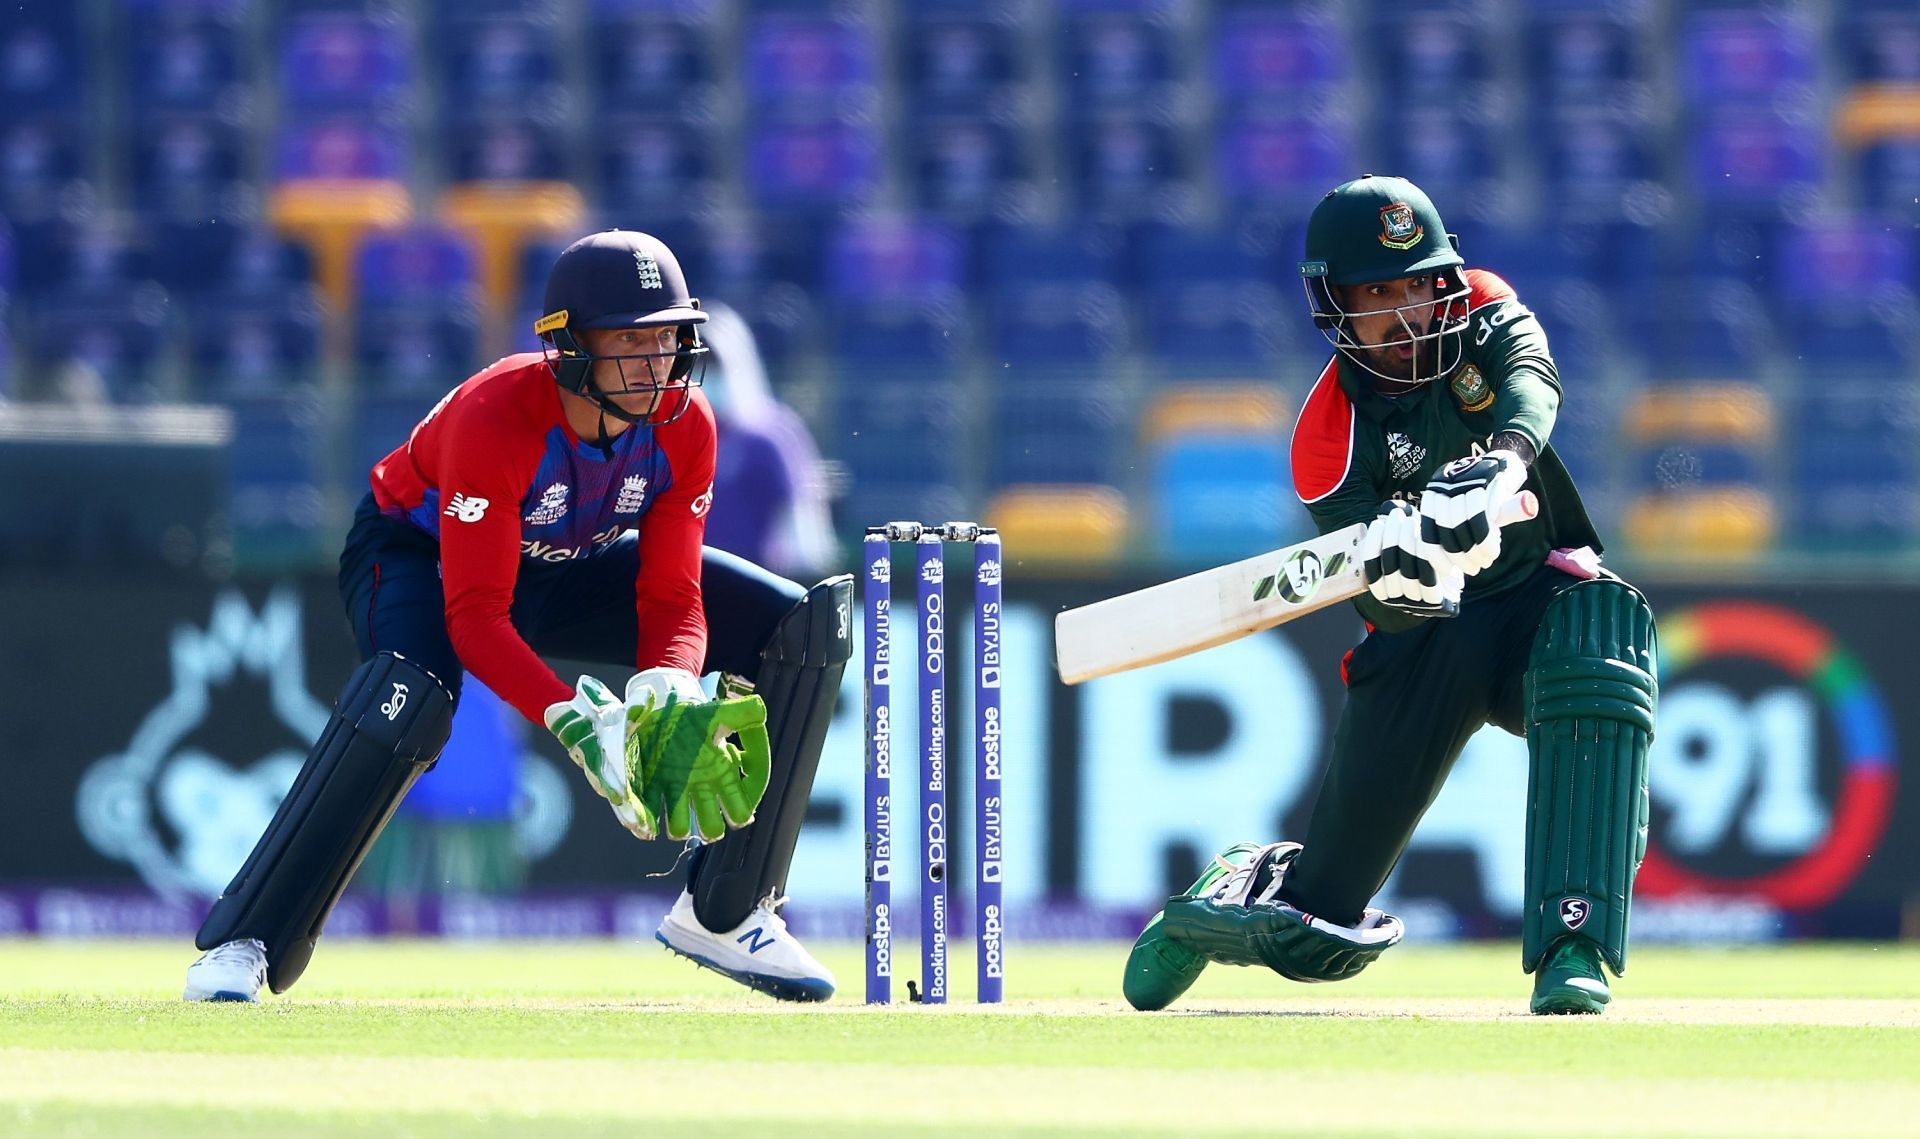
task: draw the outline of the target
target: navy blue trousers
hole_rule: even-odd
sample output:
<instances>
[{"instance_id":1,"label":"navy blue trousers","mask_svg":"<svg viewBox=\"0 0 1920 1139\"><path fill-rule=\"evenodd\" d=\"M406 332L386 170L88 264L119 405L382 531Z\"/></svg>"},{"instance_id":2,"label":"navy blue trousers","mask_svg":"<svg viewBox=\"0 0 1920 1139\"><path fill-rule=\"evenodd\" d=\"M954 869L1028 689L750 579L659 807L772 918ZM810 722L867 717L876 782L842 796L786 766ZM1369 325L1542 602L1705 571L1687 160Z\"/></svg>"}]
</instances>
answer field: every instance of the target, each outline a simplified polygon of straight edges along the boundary
<instances>
[{"instance_id":1,"label":"navy blue trousers","mask_svg":"<svg viewBox=\"0 0 1920 1139\"><path fill-rule=\"evenodd\" d=\"M408 524L382 516L370 493L359 506L340 560L339 587L362 660L379 651L394 651L434 672L457 699L464 673L447 632L437 543ZM634 584L640 565L637 534L630 532L582 557L554 564L522 560L510 612L512 625L539 655L635 669L638 637ZM703 549L701 583L708 633L708 655L702 672L725 671L753 679L760 668L760 654L783 616L806 595L802 586L731 554L710 547Z\"/></svg>"}]
</instances>

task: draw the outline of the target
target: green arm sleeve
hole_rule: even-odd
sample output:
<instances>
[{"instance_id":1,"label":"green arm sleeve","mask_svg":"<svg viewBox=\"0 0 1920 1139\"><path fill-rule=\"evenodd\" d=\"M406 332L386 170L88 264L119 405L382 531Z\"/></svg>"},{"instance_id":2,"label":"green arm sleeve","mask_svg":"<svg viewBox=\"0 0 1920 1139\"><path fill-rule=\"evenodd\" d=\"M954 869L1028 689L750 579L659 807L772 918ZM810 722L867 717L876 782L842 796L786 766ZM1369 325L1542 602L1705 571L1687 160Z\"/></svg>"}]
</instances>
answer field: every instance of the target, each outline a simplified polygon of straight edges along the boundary
<instances>
[{"instance_id":1,"label":"green arm sleeve","mask_svg":"<svg viewBox=\"0 0 1920 1139\"><path fill-rule=\"evenodd\" d=\"M1557 370L1549 350L1545 330L1528 309L1511 299L1476 312L1472 323L1473 355L1495 389L1492 435L1510 429L1529 439L1536 453L1545 450L1562 396Z\"/></svg>"}]
</instances>

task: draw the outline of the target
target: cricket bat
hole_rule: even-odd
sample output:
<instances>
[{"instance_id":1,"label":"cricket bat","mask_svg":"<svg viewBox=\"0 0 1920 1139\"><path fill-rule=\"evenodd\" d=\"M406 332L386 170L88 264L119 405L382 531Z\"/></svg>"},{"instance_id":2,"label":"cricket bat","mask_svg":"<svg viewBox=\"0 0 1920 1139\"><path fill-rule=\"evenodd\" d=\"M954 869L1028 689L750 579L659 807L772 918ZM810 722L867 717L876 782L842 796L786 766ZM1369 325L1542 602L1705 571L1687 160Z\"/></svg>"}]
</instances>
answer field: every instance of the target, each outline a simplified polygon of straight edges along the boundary
<instances>
[{"instance_id":1,"label":"cricket bat","mask_svg":"<svg viewBox=\"0 0 1920 1139\"><path fill-rule=\"evenodd\" d=\"M1354 597L1366 590L1364 571L1357 554L1367 523L1360 523L1244 560L1059 613L1056 617L1056 664L1061 680L1070 685L1188 655L1273 627ZM1510 499L1495 521L1501 527L1536 516L1539 504L1532 492L1524 491Z\"/></svg>"}]
</instances>

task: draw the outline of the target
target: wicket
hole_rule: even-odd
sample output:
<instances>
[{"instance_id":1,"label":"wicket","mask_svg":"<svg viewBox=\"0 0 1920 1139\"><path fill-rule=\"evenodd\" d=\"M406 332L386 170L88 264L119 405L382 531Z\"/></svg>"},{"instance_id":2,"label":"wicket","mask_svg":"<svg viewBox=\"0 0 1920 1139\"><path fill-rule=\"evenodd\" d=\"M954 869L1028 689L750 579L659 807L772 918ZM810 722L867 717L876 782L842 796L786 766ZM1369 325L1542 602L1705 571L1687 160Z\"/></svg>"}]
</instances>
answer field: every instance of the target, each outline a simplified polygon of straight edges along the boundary
<instances>
[{"instance_id":1,"label":"wicket","mask_svg":"<svg viewBox=\"0 0 1920 1139\"><path fill-rule=\"evenodd\" d=\"M916 549L922 795L916 828L922 841L920 1002L943 1005L948 1000L948 850L951 832L947 804L946 610L944 596L944 543L972 543L975 551L973 668L975 923L978 1002L997 1003L1003 999L1004 953L1003 945L1000 668L1002 627L1001 548L998 531L969 522L933 524L894 522L866 529L864 541L866 628L863 686L865 704L866 1002L890 1004L892 968L892 855L891 554L893 542L914 542Z\"/></svg>"}]
</instances>

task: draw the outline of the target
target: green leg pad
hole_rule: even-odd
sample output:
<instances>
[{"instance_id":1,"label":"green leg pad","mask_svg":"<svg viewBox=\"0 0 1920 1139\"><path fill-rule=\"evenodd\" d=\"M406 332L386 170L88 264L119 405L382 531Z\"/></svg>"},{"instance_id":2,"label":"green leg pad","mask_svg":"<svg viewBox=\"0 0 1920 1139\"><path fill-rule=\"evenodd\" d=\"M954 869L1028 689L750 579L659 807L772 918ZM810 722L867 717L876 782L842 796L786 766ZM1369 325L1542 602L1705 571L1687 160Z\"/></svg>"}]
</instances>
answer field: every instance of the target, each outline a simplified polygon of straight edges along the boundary
<instances>
[{"instance_id":1,"label":"green leg pad","mask_svg":"<svg viewBox=\"0 0 1920 1139\"><path fill-rule=\"evenodd\" d=\"M1127 961L1123 982L1123 994L1135 1010L1150 1011L1166 1008L1187 991L1205 969L1208 959L1197 951L1167 937L1163 912L1154 916L1136 941ZM1175 901L1194 898L1204 893L1262 849L1261 843L1241 842L1229 848L1211 862L1185 894L1175 897Z\"/></svg>"},{"instance_id":2,"label":"green leg pad","mask_svg":"<svg viewBox=\"0 0 1920 1139\"><path fill-rule=\"evenodd\" d=\"M1648 760L1657 696L1654 620L1650 607L1638 591L1616 578L1600 578L1574 585L1551 600L1533 644L1525 685L1530 772L1522 968L1533 973L1552 944L1569 935L1589 940L1616 974L1624 973L1632 882L1646 851L1649 815Z\"/></svg>"}]
</instances>

